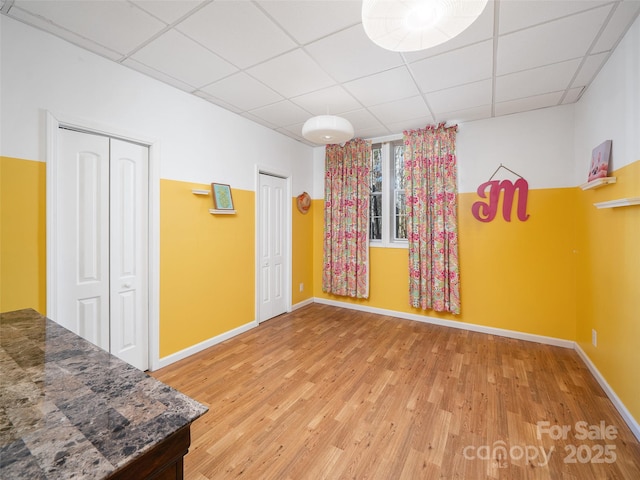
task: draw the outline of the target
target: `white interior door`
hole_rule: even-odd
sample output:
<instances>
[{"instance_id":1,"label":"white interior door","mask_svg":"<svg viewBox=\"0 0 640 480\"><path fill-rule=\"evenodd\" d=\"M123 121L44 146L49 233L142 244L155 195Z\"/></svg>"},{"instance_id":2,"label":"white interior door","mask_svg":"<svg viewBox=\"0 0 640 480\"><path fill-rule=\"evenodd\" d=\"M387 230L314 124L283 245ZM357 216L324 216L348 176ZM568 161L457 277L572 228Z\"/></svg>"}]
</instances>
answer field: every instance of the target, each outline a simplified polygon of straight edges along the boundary
<instances>
[{"instance_id":1,"label":"white interior door","mask_svg":"<svg viewBox=\"0 0 640 480\"><path fill-rule=\"evenodd\" d=\"M109 138L59 129L58 145L57 226L57 276L58 308L54 320L70 330L104 349L109 351L109 206L108 201L109 183Z\"/></svg>"},{"instance_id":2,"label":"white interior door","mask_svg":"<svg viewBox=\"0 0 640 480\"><path fill-rule=\"evenodd\" d=\"M285 293L286 275L286 227L285 222L287 194L287 179L260 173L259 178L259 268L260 273L259 286L259 322L263 321L286 312L287 305Z\"/></svg>"},{"instance_id":3,"label":"white interior door","mask_svg":"<svg viewBox=\"0 0 640 480\"><path fill-rule=\"evenodd\" d=\"M110 322L110 352L135 366L144 370L148 368L148 185L148 147L115 139L110 139Z\"/></svg>"},{"instance_id":4,"label":"white interior door","mask_svg":"<svg viewBox=\"0 0 640 480\"><path fill-rule=\"evenodd\" d=\"M56 204L57 285L57 307L54 320L95 344L143 370L148 369L148 148L127 142L98 135L60 129L58 139Z\"/></svg>"}]
</instances>

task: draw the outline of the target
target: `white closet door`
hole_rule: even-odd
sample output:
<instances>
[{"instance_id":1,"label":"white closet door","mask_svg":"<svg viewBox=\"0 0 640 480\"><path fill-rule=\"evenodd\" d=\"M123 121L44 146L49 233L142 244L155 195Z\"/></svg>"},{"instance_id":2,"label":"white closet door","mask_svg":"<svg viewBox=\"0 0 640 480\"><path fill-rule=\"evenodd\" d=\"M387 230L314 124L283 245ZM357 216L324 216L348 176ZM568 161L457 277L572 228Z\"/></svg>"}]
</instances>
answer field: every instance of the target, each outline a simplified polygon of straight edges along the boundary
<instances>
[{"instance_id":1,"label":"white closet door","mask_svg":"<svg viewBox=\"0 0 640 480\"><path fill-rule=\"evenodd\" d=\"M111 172L110 205L110 297L111 313L110 352L144 371L148 367L148 205L148 148L143 146L111 138L110 167Z\"/></svg>"},{"instance_id":2,"label":"white closet door","mask_svg":"<svg viewBox=\"0 0 640 480\"><path fill-rule=\"evenodd\" d=\"M59 133L57 170L58 178L57 193L57 252L58 265L57 269L58 309L55 321L105 350L109 350L109 208L109 138L60 129Z\"/></svg>"},{"instance_id":3,"label":"white closet door","mask_svg":"<svg viewBox=\"0 0 640 480\"><path fill-rule=\"evenodd\" d=\"M260 261L260 289L259 322L263 321L286 312L285 282L286 228L285 224L286 206L286 179L260 173L259 216L259 233L260 245L259 249Z\"/></svg>"},{"instance_id":4,"label":"white closet door","mask_svg":"<svg viewBox=\"0 0 640 480\"><path fill-rule=\"evenodd\" d=\"M60 129L58 139L56 212L57 308L55 321L102 348L143 370L148 369L148 147L98 135Z\"/></svg>"}]
</instances>

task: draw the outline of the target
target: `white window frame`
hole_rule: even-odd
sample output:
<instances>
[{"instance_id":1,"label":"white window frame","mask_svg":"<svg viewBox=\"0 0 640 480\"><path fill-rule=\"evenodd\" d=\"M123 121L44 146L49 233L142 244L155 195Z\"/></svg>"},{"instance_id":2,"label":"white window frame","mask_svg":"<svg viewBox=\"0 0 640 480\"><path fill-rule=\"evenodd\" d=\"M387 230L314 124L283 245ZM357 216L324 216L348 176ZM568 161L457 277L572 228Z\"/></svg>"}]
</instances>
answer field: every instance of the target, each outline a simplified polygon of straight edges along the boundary
<instances>
[{"instance_id":1,"label":"white window frame","mask_svg":"<svg viewBox=\"0 0 640 480\"><path fill-rule=\"evenodd\" d=\"M395 192L393 180L395 175L393 158L392 145L395 141L399 140L403 137L387 137L383 139L372 139L372 145L381 144L382 170L383 174L382 179L382 239L369 239L370 247L385 248L408 248L408 241L405 239L394 239L394 232L395 212L394 208L395 200Z\"/></svg>"}]
</instances>

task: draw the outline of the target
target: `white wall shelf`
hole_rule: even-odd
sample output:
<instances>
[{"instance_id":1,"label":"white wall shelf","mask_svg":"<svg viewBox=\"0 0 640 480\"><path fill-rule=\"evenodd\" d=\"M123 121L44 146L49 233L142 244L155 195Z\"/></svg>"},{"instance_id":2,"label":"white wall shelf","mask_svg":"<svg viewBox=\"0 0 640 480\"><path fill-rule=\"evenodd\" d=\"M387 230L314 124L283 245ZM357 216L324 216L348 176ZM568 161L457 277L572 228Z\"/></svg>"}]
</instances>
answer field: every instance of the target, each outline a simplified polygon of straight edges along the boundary
<instances>
[{"instance_id":1,"label":"white wall shelf","mask_svg":"<svg viewBox=\"0 0 640 480\"><path fill-rule=\"evenodd\" d=\"M202 189L192 189L192 193L196 195L208 195L210 194L210 190Z\"/></svg>"},{"instance_id":2,"label":"white wall shelf","mask_svg":"<svg viewBox=\"0 0 640 480\"><path fill-rule=\"evenodd\" d=\"M594 204L595 207L600 209L605 208L612 208L630 206L636 205L640 205L640 197L632 197L630 198L623 198L610 201L595 203Z\"/></svg>"},{"instance_id":3,"label":"white wall shelf","mask_svg":"<svg viewBox=\"0 0 640 480\"><path fill-rule=\"evenodd\" d=\"M209 209L209 213L214 215L221 214L225 214L227 215L232 214L236 214L236 210L229 210L213 209Z\"/></svg>"},{"instance_id":4,"label":"white wall shelf","mask_svg":"<svg viewBox=\"0 0 640 480\"><path fill-rule=\"evenodd\" d=\"M581 189L584 190L592 189L611 184L616 183L616 177L603 177L591 181L581 185L580 186Z\"/></svg>"}]
</instances>

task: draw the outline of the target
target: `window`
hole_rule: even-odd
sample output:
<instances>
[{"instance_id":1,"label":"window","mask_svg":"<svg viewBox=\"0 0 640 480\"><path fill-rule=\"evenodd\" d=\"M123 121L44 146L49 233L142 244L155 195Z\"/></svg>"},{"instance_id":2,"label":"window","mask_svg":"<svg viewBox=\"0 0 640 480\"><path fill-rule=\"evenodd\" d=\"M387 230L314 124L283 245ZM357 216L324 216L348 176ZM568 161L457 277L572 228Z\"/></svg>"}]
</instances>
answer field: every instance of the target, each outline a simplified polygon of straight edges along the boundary
<instances>
[{"instance_id":1,"label":"window","mask_svg":"<svg viewBox=\"0 0 640 480\"><path fill-rule=\"evenodd\" d=\"M372 245L392 247L401 247L407 245L407 212L404 173L404 147L401 139L393 142L372 144L371 168L370 221L369 237Z\"/></svg>"}]
</instances>

